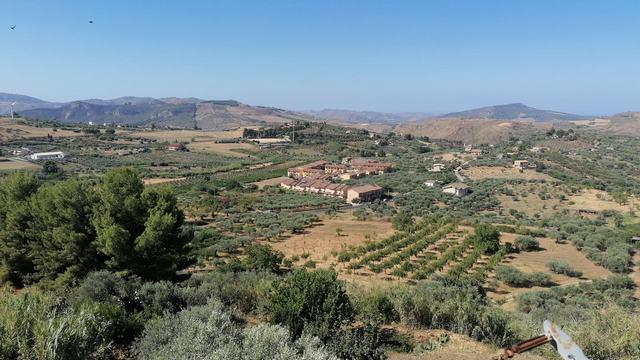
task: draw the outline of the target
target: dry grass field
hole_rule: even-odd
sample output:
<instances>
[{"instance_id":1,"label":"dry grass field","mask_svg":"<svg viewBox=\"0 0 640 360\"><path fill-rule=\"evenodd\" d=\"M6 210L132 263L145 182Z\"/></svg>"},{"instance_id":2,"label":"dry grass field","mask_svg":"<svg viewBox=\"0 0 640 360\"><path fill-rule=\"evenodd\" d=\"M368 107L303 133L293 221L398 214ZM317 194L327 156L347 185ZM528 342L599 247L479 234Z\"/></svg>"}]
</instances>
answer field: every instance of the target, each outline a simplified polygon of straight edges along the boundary
<instances>
[{"instance_id":1,"label":"dry grass field","mask_svg":"<svg viewBox=\"0 0 640 360\"><path fill-rule=\"evenodd\" d=\"M0 171L21 170L39 170L40 166L36 164L26 161L22 160L10 159L0 158Z\"/></svg>"},{"instance_id":2,"label":"dry grass field","mask_svg":"<svg viewBox=\"0 0 640 360\"><path fill-rule=\"evenodd\" d=\"M609 270L595 264L589 260L578 250L570 243L557 244L553 239L547 238L538 238L540 244L541 250L507 255L502 263L513 266L526 273L539 272L543 272L549 274L553 282L560 286L565 286L583 281L587 281L600 278L604 278L612 274ZM525 288L513 288L500 282L498 288L492 289L488 293L489 297L495 300L498 299L505 301L504 307L512 310L515 306L515 296L524 292L543 289L539 287ZM551 272L547 267L547 262L553 259L561 259L569 262L574 269L582 272L584 274L579 278L573 278L563 275L559 275ZM501 243L512 242L519 236L515 234L502 233L501 238Z\"/></svg>"},{"instance_id":3,"label":"dry grass field","mask_svg":"<svg viewBox=\"0 0 640 360\"><path fill-rule=\"evenodd\" d=\"M237 130L221 131L189 130L162 130L154 131L150 130L146 131L129 131L125 130L116 132L121 136L132 138L140 138L156 140L162 142L181 142L204 141L214 141L218 139L238 138L242 136L243 130L241 129L235 129Z\"/></svg>"},{"instance_id":4,"label":"dry grass field","mask_svg":"<svg viewBox=\"0 0 640 360\"><path fill-rule=\"evenodd\" d=\"M599 212L605 210L616 210L624 213L636 209L639 204L637 199L634 197L630 197L626 204L622 205L616 202L604 191L592 189L587 189L576 195L569 197L569 200L573 203L569 207L574 210L583 209L597 211Z\"/></svg>"},{"instance_id":5,"label":"dry grass field","mask_svg":"<svg viewBox=\"0 0 640 360\"><path fill-rule=\"evenodd\" d=\"M504 190L510 190L515 196L500 194L496 196L499 201L503 209L513 209L531 216L538 214L545 216L551 215L562 209L562 207L569 201L565 200L560 200L561 197L566 197L570 189L563 185L555 183L530 183L526 184L510 184L506 186ZM542 194L546 194L544 199L539 196Z\"/></svg>"},{"instance_id":6,"label":"dry grass field","mask_svg":"<svg viewBox=\"0 0 640 360\"><path fill-rule=\"evenodd\" d=\"M464 177L468 177L472 180L493 179L511 179L534 180L558 181L550 176L530 169L522 171L514 168L482 166L477 167L472 167L468 169L464 169L461 173Z\"/></svg>"},{"instance_id":7,"label":"dry grass field","mask_svg":"<svg viewBox=\"0 0 640 360\"><path fill-rule=\"evenodd\" d=\"M275 186L280 184L282 180L288 179L288 177L286 176L281 176L283 177L278 177L264 180L252 183L258 186L258 189L262 189L266 186Z\"/></svg>"},{"instance_id":8,"label":"dry grass field","mask_svg":"<svg viewBox=\"0 0 640 360\"><path fill-rule=\"evenodd\" d=\"M200 152L215 153L223 156L232 157L246 157L250 155L237 150L256 151L259 149L255 145L246 143L216 143L213 141L197 141L195 142L190 142L187 146L190 150Z\"/></svg>"},{"instance_id":9,"label":"dry grass field","mask_svg":"<svg viewBox=\"0 0 640 360\"><path fill-rule=\"evenodd\" d=\"M143 179L144 186L145 185L150 185L165 184L174 182L186 179L185 177L182 177L178 178L149 178Z\"/></svg>"},{"instance_id":10,"label":"dry grass field","mask_svg":"<svg viewBox=\"0 0 640 360\"><path fill-rule=\"evenodd\" d=\"M55 138L84 136L82 133L58 129L55 132L53 128L47 127L38 127L19 124L14 120L4 118L0 118L0 141L8 141L21 139L40 138L46 138L48 134Z\"/></svg>"},{"instance_id":11,"label":"dry grass field","mask_svg":"<svg viewBox=\"0 0 640 360\"><path fill-rule=\"evenodd\" d=\"M366 240L365 236L369 236L376 240L381 240L393 234L391 223L386 221L359 221L355 219L351 211L339 213L334 217L322 216L320 225L306 229L303 234L295 235L276 243L272 244L273 248L283 252L287 258L296 255L309 254L308 259L301 259L301 263L311 260L315 261L319 267L325 268L330 266L336 260L332 253L340 251L343 246L358 246L364 244ZM341 228L343 232L340 237L335 231Z\"/></svg>"}]
</instances>

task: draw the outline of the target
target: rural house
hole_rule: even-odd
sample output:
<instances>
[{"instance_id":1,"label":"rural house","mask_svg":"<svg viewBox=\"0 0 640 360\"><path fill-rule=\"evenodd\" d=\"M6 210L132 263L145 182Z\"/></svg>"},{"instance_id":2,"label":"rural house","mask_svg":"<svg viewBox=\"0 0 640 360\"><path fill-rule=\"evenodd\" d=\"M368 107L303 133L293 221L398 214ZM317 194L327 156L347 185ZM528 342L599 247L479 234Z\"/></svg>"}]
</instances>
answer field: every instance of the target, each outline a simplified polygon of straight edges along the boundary
<instances>
[{"instance_id":1,"label":"rural house","mask_svg":"<svg viewBox=\"0 0 640 360\"><path fill-rule=\"evenodd\" d=\"M534 168L536 167L535 164L529 163L529 161L525 160L515 160L513 166L513 167L517 169L522 170L530 168Z\"/></svg>"},{"instance_id":2,"label":"rural house","mask_svg":"<svg viewBox=\"0 0 640 360\"><path fill-rule=\"evenodd\" d=\"M446 193L452 194L459 197L465 196L469 193L470 189L471 188L467 185L463 183L452 183L445 186L442 191Z\"/></svg>"},{"instance_id":3,"label":"rural house","mask_svg":"<svg viewBox=\"0 0 640 360\"><path fill-rule=\"evenodd\" d=\"M347 192L346 201L352 203L357 203L368 202L382 197L384 193L384 189L376 185L367 184L367 185L358 186L350 188Z\"/></svg>"}]
</instances>

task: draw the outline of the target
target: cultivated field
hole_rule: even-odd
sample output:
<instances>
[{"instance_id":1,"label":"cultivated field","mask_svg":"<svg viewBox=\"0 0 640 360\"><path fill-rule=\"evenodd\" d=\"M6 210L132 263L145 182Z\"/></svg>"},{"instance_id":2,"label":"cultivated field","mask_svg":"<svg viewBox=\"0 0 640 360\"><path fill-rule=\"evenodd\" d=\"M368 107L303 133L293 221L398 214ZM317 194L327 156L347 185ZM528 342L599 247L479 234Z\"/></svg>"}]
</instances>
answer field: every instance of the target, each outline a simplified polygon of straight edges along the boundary
<instances>
[{"instance_id":1,"label":"cultivated field","mask_svg":"<svg viewBox=\"0 0 640 360\"><path fill-rule=\"evenodd\" d=\"M193 151L203 152L214 153L224 156L231 157L246 157L250 155L237 150L251 151L255 151L258 149L255 145L247 143L216 143L213 141L196 141L188 144L188 148Z\"/></svg>"},{"instance_id":2,"label":"cultivated field","mask_svg":"<svg viewBox=\"0 0 640 360\"><path fill-rule=\"evenodd\" d=\"M178 178L149 178L143 179L143 183L146 185L154 185L170 183L181 181L186 179L185 177L182 177Z\"/></svg>"},{"instance_id":3,"label":"cultivated field","mask_svg":"<svg viewBox=\"0 0 640 360\"><path fill-rule=\"evenodd\" d=\"M550 176L531 169L521 171L517 169L509 167L501 167L479 166L477 167L472 167L468 169L464 169L461 173L462 175L471 179L472 180L495 179L511 179L534 180L538 180L557 181Z\"/></svg>"},{"instance_id":4,"label":"cultivated field","mask_svg":"<svg viewBox=\"0 0 640 360\"><path fill-rule=\"evenodd\" d=\"M0 158L0 171L21 170L36 170L40 169L40 166L36 164L27 161L14 159L10 159Z\"/></svg>"},{"instance_id":5,"label":"cultivated field","mask_svg":"<svg viewBox=\"0 0 640 360\"><path fill-rule=\"evenodd\" d=\"M283 252L287 258L296 255L300 256L306 253L311 254L308 258L300 261L312 260L316 261L319 267L329 267L331 263L336 261L332 254L340 251L345 246L361 246L367 241L367 237L374 239L381 239L394 233L390 222L384 221L357 221L350 210L332 217L322 215L321 224L305 230L303 234L295 235L271 245L276 249ZM336 232L337 228L344 230L339 237Z\"/></svg>"},{"instance_id":6,"label":"cultivated field","mask_svg":"<svg viewBox=\"0 0 640 360\"><path fill-rule=\"evenodd\" d=\"M587 281L600 278L605 278L613 273L608 270L595 264L586 258L584 254L577 250L574 245L568 242L557 244L553 239L547 238L538 238L541 249L537 251L525 252L514 254L509 254L504 258L503 263L513 266L525 273L540 272L546 273L550 275L553 282L559 286L564 286L577 283L583 281ZM540 287L522 288L514 288L500 282L498 288L492 290L487 294L493 299L502 299L506 301L505 308L513 308L514 304L514 296L527 291L545 289ZM584 274L579 278L573 278L563 275L556 274L550 271L547 266L547 262L558 259L567 261L574 269L582 272ZM501 243L513 242L519 235L507 233L502 233L501 238Z\"/></svg>"},{"instance_id":7,"label":"cultivated field","mask_svg":"<svg viewBox=\"0 0 640 360\"><path fill-rule=\"evenodd\" d=\"M163 130L155 131L151 130L143 131L118 131L118 135L134 138L142 138L156 140L162 142L181 142L204 141L213 141L219 139L237 138L242 136L243 130L241 129L235 129L237 130L221 131L189 130Z\"/></svg>"},{"instance_id":8,"label":"cultivated field","mask_svg":"<svg viewBox=\"0 0 640 360\"><path fill-rule=\"evenodd\" d=\"M20 124L13 120L5 118L0 118L0 141L8 141L20 139L41 138L46 138L48 134L54 138L83 136L83 133L58 129L55 131L50 127L38 127Z\"/></svg>"}]
</instances>

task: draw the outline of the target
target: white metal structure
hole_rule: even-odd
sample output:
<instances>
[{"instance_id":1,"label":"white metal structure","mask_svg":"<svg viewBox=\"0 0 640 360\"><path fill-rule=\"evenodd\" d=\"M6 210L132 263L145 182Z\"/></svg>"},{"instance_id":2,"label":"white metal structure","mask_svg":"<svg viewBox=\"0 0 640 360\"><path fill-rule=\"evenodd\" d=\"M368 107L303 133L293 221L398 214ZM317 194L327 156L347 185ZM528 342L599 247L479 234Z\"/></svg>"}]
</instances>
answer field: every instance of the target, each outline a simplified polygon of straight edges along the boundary
<instances>
[{"instance_id":1,"label":"white metal structure","mask_svg":"<svg viewBox=\"0 0 640 360\"><path fill-rule=\"evenodd\" d=\"M51 160L62 159L65 157L63 152L59 151L55 151L57 152L53 152L35 153L31 155L30 156L31 160Z\"/></svg>"}]
</instances>

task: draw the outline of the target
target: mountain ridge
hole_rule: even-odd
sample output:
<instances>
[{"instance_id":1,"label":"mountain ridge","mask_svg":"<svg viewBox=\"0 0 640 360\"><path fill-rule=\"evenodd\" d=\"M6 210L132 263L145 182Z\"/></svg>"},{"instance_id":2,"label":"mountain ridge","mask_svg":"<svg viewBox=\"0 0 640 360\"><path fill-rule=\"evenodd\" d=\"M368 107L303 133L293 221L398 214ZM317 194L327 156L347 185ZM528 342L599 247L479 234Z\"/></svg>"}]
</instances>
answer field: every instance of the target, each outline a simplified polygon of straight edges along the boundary
<instances>
[{"instance_id":1,"label":"mountain ridge","mask_svg":"<svg viewBox=\"0 0 640 360\"><path fill-rule=\"evenodd\" d=\"M566 121L581 120L593 118L593 116L578 115L551 110L544 110L531 107L522 103L509 103L511 104L495 105L477 108L456 112L445 114L438 118L482 119L507 120L521 120L530 119L536 121Z\"/></svg>"}]
</instances>

